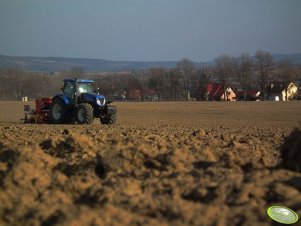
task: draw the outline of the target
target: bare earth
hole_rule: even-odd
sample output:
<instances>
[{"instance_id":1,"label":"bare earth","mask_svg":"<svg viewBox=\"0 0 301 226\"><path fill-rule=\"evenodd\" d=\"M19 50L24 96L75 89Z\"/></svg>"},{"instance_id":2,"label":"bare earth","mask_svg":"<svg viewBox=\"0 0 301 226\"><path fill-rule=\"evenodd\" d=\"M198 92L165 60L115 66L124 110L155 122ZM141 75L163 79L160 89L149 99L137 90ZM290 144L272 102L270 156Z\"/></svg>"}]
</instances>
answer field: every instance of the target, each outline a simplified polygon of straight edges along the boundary
<instances>
[{"instance_id":1,"label":"bare earth","mask_svg":"<svg viewBox=\"0 0 301 226\"><path fill-rule=\"evenodd\" d=\"M23 113L23 102L0 102L0 225L138 225L208 225L213 226L234 225L278 225L266 216L266 209L272 205L283 205L295 210L301 218L301 131L294 127L300 127L301 115L301 101L297 102L241 102L233 103L211 102L143 103L116 103L119 111L119 120L116 126L104 126L97 122L88 126L72 125L25 125L20 123Z\"/></svg>"}]
</instances>

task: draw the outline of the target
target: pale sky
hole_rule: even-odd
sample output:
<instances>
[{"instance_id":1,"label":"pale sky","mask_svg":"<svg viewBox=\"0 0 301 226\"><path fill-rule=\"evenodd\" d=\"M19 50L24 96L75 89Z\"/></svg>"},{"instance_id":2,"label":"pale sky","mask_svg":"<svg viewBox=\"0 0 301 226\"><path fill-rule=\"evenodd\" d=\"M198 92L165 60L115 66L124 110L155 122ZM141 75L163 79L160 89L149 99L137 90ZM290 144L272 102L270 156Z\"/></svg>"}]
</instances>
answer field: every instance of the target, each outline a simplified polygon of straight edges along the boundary
<instances>
[{"instance_id":1,"label":"pale sky","mask_svg":"<svg viewBox=\"0 0 301 226\"><path fill-rule=\"evenodd\" d=\"M253 55L259 48L274 53L301 53L301 0L84 0L0 0L0 55L25 56L43 56L87 58L97 58L111 60L129 60L144 61L177 60L187 57L195 61L209 61L222 54L228 54L237 56L243 52L247 52Z\"/></svg>"}]
</instances>

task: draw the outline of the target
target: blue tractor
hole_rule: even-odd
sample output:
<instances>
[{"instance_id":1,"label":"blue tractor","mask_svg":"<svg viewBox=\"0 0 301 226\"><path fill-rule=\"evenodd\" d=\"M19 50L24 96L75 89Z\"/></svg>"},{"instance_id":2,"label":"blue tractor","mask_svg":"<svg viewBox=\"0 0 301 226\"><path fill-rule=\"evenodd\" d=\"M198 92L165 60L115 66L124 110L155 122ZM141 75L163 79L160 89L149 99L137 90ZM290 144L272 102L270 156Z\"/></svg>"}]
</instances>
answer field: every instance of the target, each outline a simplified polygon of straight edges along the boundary
<instances>
[{"instance_id":1,"label":"blue tractor","mask_svg":"<svg viewBox=\"0 0 301 226\"><path fill-rule=\"evenodd\" d=\"M77 122L79 124L91 124L95 118L99 118L102 124L114 124L117 119L117 108L109 103L113 102L108 100L107 101L106 97L96 92L93 84L93 80L77 79L64 79L64 85L62 89L62 93L56 95L52 98L52 102L50 106L50 118L52 123L57 124L65 124Z\"/></svg>"}]
</instances>

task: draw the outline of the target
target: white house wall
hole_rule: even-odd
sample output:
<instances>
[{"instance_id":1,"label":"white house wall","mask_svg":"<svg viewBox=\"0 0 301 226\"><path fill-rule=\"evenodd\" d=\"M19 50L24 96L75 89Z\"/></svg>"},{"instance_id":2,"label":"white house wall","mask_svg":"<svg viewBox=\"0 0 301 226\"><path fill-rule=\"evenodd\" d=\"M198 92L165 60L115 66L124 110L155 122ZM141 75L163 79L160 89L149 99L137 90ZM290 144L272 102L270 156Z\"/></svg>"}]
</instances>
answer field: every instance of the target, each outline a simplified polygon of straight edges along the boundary
<instances>
[{"instance_id":1,"label":"white house wall","mask_svg":"<svg viewBox=\"0 0 301 226\"><path fill-rule=\"evenodd\" d=\"M289 86L287 93L287 99L290 100L295 96L293 95L296 95L298 90L297 86L291 83ZM285 101L286 100L285 96L286 98L286 93L284 89L281 94L282 98L281 100Z\"/></svg>"}]
</instances>

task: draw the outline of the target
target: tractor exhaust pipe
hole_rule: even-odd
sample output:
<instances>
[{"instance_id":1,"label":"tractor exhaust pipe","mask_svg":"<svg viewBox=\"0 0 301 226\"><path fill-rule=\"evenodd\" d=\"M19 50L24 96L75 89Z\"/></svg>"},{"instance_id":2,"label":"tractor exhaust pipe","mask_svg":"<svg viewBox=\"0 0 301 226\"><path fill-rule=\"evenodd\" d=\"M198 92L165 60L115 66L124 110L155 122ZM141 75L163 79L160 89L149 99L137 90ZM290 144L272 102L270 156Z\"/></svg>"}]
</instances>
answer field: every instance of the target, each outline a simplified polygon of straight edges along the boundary
<instances>
[{"instance_id":1,"label":"tractor exhaust pipe","mask_svg":"<svg viewBox=\"0 0 301 226\"><path fill-rule=\"evenodd\" d=\"M75 86L74 99L75 101L77 98L77 79L75 76Z\"/></svg>"}]
</instances>

